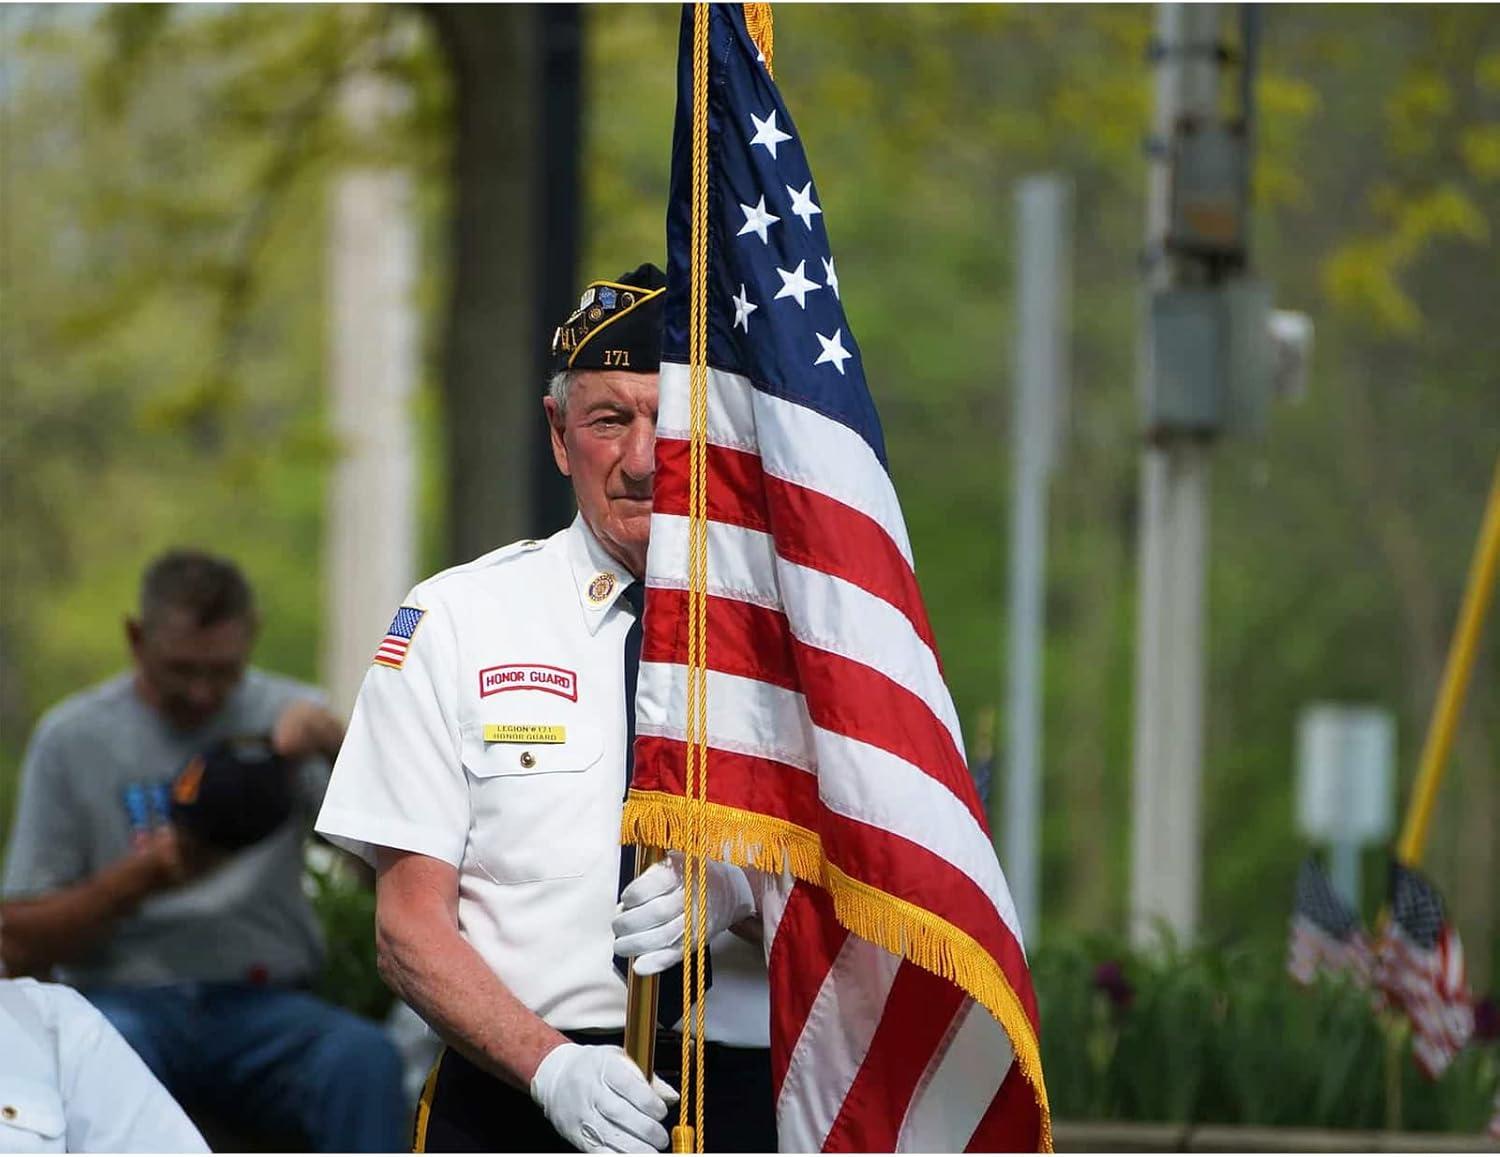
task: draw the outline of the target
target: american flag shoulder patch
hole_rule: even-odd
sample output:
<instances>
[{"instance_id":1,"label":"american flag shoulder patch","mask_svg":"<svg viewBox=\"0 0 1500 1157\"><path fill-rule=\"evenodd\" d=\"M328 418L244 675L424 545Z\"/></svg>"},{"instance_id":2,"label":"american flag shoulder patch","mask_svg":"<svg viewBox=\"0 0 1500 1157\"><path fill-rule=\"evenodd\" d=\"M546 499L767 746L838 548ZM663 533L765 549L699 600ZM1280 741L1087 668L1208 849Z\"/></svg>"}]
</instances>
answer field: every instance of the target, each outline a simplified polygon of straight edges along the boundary
<instances>
[{"instance_id":1,"label":"american flag shoulder patch","mask_svg":"<svg viewBox=\"0 0 1500 1157\"><path fill-rule=\"evenodd\" d=\"M402 669L415 632L426 613L425 609L403 605L397 611L373 658L373 663L396 670Z\"/></svg>"}]
</instances>

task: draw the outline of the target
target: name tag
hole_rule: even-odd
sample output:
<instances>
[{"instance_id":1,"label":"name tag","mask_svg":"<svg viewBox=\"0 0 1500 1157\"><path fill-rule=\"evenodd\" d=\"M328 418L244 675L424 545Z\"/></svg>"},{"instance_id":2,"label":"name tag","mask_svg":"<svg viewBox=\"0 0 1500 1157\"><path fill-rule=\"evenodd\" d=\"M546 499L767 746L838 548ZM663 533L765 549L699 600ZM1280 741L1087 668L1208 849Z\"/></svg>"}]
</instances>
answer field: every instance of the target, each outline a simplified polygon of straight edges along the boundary
<instances>
[{"instance_id":1,"label":"name tag","mask_svg":"<svg viewBox=\"0 0 1500 1157\"><path fill-rule=\"evenodd\" d=\"M566 742L566 727L559 725L525 724L485 724L483 730L483 739L485 743L546 744L559 744Z\"/></svg>"}]
</instances>

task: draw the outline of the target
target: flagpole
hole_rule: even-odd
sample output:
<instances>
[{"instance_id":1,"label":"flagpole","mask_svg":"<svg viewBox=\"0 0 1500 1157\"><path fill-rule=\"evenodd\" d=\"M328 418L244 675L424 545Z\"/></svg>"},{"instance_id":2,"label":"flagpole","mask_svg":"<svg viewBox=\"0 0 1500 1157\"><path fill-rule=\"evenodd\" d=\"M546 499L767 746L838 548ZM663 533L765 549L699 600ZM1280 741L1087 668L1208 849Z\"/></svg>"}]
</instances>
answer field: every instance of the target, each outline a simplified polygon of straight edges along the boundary
<instances>
[{"instance_id":1,"label":"flagpole","mask_svg":"<svg viewBox=\"0 0 1500 1157\"><path fill-rule=\"evenodd\" d=\"M1495 592L1497 570L1500 566L1500 459L1497 460L1483 522L1471 566L1462 608L1446 662L1441 686L1426 738L1411 803L1397 848L1397 860L1411 867L1419 866L1424 851L1436 795L1444 773L1468 687L1484 622Z\"/></svg>"},{"instance_id":2,"label":"flagpole","mask_svg":"<svg viewBox=\"0 0 1500 1157\"><path fill-rule=\"evenodd\" d=\"M643 976L636 974L633 958L628 968L624 1044L627 1054L637 1065L649 1082L654 1074L654 1046L656 1037L659 979L657 975ZM650 867L665 858L665 852L658 848L636 845L636 876L640 875Z\"/></svg>"}]
</instances>

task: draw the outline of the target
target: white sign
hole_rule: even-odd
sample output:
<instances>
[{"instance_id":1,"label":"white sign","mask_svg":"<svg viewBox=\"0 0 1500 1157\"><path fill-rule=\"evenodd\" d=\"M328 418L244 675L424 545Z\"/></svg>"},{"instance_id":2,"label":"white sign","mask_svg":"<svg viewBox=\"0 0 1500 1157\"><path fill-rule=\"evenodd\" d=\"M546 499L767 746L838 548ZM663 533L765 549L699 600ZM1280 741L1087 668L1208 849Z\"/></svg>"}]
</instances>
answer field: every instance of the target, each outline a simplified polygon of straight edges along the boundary
<instances>
[{"instance_id":1,"label":"white sign","mask_svg":"<svg viewBox=\"0 0 1500 1157\"><path fill-rule=\"evenodd\" d=\"M1385 840L1392 831L1396 734L1393 715L1384 709L1324 703L1305 707L1299 720L1297 751L1297 822L1302 834L1315 842L1369 844Z\"/></svg>"}]
</instances>

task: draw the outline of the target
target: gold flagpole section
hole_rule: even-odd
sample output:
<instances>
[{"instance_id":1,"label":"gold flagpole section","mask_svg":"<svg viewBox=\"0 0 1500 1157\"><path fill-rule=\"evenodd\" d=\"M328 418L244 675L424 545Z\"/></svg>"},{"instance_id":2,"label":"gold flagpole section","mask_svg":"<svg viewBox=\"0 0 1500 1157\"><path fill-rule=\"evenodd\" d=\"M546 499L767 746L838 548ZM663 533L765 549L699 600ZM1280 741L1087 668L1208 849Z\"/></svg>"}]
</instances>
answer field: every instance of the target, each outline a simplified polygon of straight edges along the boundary
<instances>
[{"instance_id":1,"label":"gold flagpole section","mask_svg":"<svg viewBox=\"0 0 1500 1157\"><path fill-rule=\"evenodd\" d=\"M631 961L627 979L627 997L624 1038L624 1048L649 1081L655 1070L654 1053L658 1005L658 975L638 976ZM636 855L636 872L638 876L666 856L661 849L638 845Z\"/></svg>"},{"instance_id":2,"label":"gold flagpole section","mask_svg":"<svg viewBox=\"0 0 1500 1157\"><path fill-rule=\"evenodd\" d=\"M1424 744L1418 776L1397 849L1398 860L1414 868L1419 865L1423 855L1435 800L1447 763L1471 675L1485 618L1495 592L1497 570L1500 566L1500 459L1497 463L1480 535L1476 546L1460 616L1449 651L1439 694Z\"/></svg>"}]
</instances>

